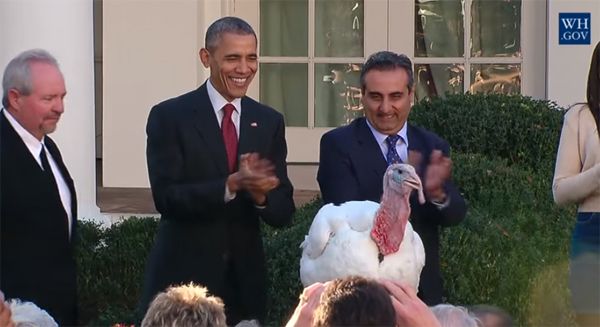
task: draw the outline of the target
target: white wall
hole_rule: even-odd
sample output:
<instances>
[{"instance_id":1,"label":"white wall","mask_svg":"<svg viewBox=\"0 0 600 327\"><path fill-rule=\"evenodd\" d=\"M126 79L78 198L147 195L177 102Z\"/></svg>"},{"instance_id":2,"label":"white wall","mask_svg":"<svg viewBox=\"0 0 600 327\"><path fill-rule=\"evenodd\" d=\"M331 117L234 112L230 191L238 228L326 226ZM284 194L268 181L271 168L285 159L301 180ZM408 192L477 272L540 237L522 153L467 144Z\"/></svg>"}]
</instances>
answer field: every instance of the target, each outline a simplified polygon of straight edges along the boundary
<instances>
[{"instance_id":1,"label":"white wall","mask_svg":"<svg viewBox=\"0 0 600 327\"><path fill-rule=\"evenodd\" d=\"M214 6L216 0L197 1L193 0L154 0L138 1L104 0L103 11L103 187L149 187L145 153L146 142L145 127L149 111L154 104L194 89L203 82L206 74L198 58L198 52L203 43L205 23L219 17L221 6Z\"/></svg>"},{"instance_id":2,"label":"white wall","mask_svg":"<svg viewBox=\"0 0 600 327\"><path fill-rule=\"evenodd\" d=\"M584 102L586 98L586 89L587 77L592 53L595 46L600 39L600 0L549 0L548 7L548 72L547 91L548 99L555 101L561 106L566 107L578 102ZM558 18L560 12L591 12L591 45L559 45L559 23Z\"/></svg>"}]
</instances>

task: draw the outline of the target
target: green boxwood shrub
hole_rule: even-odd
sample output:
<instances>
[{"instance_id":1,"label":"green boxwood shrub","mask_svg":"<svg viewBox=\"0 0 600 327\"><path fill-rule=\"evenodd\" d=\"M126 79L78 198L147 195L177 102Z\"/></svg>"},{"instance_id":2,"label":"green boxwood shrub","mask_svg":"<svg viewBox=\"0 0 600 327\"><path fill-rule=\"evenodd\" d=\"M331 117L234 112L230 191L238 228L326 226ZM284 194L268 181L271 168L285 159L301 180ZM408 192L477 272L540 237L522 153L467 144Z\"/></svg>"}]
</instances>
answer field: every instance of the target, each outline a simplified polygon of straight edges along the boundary
<instances>
[{"instance_id":1,"label":"green boxwood shrub","mask_svg":"<svg viewBox=\"0 0 600 327\"><path fill-rule=\"evenodd\" d=\"M571 324L566 281L566 264L568 257L569 243L574 214L573 207L561 208L554 205L551 193L551 180L543 173L537 173L528 168L507 165L506 160L490 160L480 155L466 155L456 154L454 178L464 191L470 206L465 221L458 226L444 230L442 241L442 269L448 293L448 302L460 304L494 304L506 309L523 325L539 326L556 324L556 320L548 320L549 315L540 315L539 311L554 306L553 312L563 317L561 327ZM552 297L534 297L535 290L539 291L542 286L553 289ZM547 271L552 272L556 283L550 285ZM558 273L565 278L556 278Z\"/></svg>"},{"instance_id":2,"label":"green boxwood shrub","mask_svg":"<svg viewBox=\"0 0 600 327\"><path fill-rule=\"evenodd\" d=\"M517 95L506 95L494 94L484 95L458 94L449 95L445 98L435 98L429 101L422 101L414 105L409 118L412 123L430 129L448 141L454 151L465 153L478 153L493 158L498 157L507 159L509 164L519 163L535 169L546 170L551 170L555 158L562 121L563 113L557 105L552 102L534 99Z\"/></svg>"},{"instance_id":3,"label":"green boxwood shrub","mask_svg":"<svg viewBox=\"0 0 600 327\"><path fill-rule=\"evenodd\" d=\"M92 222L78 222L79 244L76 258L78 266L78 280L80 311L80 320L85 324L105 326L117 323L135 323L134 311L139 299L146 258L152 245L158 224L158 220L151 218L145 218L131 217L126 220L105 229Z\"/></svg>"}]
</instances>

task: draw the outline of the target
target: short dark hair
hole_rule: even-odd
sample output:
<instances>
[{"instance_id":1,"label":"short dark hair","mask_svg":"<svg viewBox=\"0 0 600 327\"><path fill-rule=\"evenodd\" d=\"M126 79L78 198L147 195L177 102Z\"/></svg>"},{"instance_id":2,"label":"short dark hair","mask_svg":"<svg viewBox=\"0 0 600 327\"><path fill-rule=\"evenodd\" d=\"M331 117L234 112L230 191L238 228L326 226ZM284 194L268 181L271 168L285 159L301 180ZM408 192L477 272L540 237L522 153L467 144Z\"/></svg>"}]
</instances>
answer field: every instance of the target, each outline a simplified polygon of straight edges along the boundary
<instances>
[{"instance_id":1,"label":"short dark hair","mask_svg":"<svg viewBox=\"0 0 600 327\"><path fill-rule=\"evenodd\" d=\"M208 28L206 32L205 39L205 48L211 51L216 48L223 34L228 33L232 33L240 35L253 35L257 40L255 32L251 26L247 22L240 18L231 16L227 16L219 19L212 23Z\"/></svg>"},{"instance_id":2,"label":"short dark hair","mask_svg":"<svg viewBox=\"0 0 600 327\"><path fill-rule=\"evenodd\" d=\"M383 286L374 280L356 276L351 276L344 278L336 279L325 289L321 297L320 303L314 313L313 326L317 327L342 326L388 326L392 327L396 325L396 316L390 295Z\"/></svg>"},{"instance_id":3,"label":"short dark hair","mask_svg":"<svg viewBox=\"0 0 600 327\"><path fill-rule=\"evenodd\" d=\"M414 82L414 74L411 60L405 55L387 51L382 51L371 54L362 67L360 77L360 81L362 90L365 90L366 86L365 77L368 72L372 70L387 71L397 69L404 69L408 75L408 89L411 90Z\"/></svg>"}]
</instances>

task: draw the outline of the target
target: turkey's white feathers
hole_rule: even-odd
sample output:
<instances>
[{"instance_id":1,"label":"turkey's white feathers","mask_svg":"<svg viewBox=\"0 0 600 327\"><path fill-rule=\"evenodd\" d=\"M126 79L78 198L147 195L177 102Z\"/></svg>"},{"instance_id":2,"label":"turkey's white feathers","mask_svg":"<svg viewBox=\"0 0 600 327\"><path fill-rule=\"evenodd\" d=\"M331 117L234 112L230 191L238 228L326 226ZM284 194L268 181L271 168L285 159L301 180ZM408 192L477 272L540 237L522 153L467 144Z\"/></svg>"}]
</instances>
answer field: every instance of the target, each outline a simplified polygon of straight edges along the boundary
<instances>
[{"instance_id":1,"label":"turkey's white feathers","mask_svg":"<svg viewBox=\"0 0 600 327\"><path fill-rule=\"evenodd\" d=\"M370 232L373 221L373 216L379 207L378 203L370 201L350 201L338 206L331 204L327 204L320 209L315 217L307 235L302 243L300 247L304 249L303 254L312 259L316 258L322 254L332 234L337 234L338 231L344 228L348 228L353 231L360 232Z\"/></svg>"},{"instance_id":2,"label":"turkey's white feathers","mask_svg":"<svg viewBox=\"0 0 600 327\"><path fill-rule=\"evenodd\" d=\"M379 267L379 273L378 277L395 280L403 281L415 286L415 289L418 288L421 270L425 263L425 256L423 244L420 237L413 229L410 223L408 223L405 232L404 239L397 252L385 256Z\"/></svg>"},{"instance_id":3,"label":"turkey's white feathers","mask_svg":"<svg viewBox=\"0 0 600 327\"><path fill-rule=\"evenodd\" d=\"M382 278L405 282L417 289L421 271L425 263L425 253L421 238L413 229L407 216L401 218L397 215L410 215L410 208L402 207L409 204L408 197L412 189L419 189L419 201L424 201L420 179L412 167L406 164L390 165L384 176L384 199L391 201L386 208L390 219L407 219L403 238L397 251L384 256L380 263L380 250L377 243L372 239L371 233L377 212L380 208L380 204L372 201L349 201L339 205L329 204L322 207L315 217L307 235L301 245L303 251L300 263L300 276L304 287L316 282L324 282L345 276L356 275L371 278ZM386 186L397 195L385 197ZM392 214L388 208L395 208L396 212Z\"/></svg>"},{"instance_id":4,"label":"turkey's white feathers","mask_svg":"<svg viewBox=\"0 0 600 327\"><path fill-rule=\"evenodd\" d=\"M409 222L406 227L404 239L398 251L384 257L383 261L379 263L379 252L377 246L370 235L373 219L380 204L370 201L350 201L337 206L330 203L321 208L315 217L307 235L301 245L303 252L300 263L300 276L303 285L307 286L316 282L324 282L340 277L354 275L375 278L383 278L403 281L417 287L421 270L425 262L424 248L420 237L413 229Z\"/></svg>"}]
</instances>

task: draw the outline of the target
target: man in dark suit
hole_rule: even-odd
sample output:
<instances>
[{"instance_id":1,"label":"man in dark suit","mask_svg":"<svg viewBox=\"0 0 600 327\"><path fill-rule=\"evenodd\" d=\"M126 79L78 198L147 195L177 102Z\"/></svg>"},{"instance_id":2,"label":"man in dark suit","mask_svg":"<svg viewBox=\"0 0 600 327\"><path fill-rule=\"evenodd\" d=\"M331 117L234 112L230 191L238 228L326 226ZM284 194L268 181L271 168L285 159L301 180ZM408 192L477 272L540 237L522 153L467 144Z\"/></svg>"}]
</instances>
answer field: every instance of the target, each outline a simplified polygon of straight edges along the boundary
<instances>
[{"instance_id":1,"label":"man in dark suit","mask_svg":"<svg viewBox=\"0 0 600 327\"><path fill-rule=\"evenodd\" d=\"M244 95L257 69L257 38L251 26L237 17L224 17L213 23L207 30L204 48L200 50L200 58L204 66L210 69L210 78L198 89L158 104L150 112L147 127L147 159L150 181L156 207L161 214L161 220L153 249L149 255L140 310L143 314L153 296L168 286L192 281L207 287L210 292L224 300L228 324L234 324L243 319L257 319L264 322L266 310L266 270L260 230L260 219L272 226L279 227L290 224L295 207L292 197L293 189L287 175L286 160L287 152L283 116L274 110Z\"/></svg>"},{"instance_id":2,"label":"man in dark suit","mask_svg":"<svg viewBox=\"0 0 600 327\"><path fill-rule=\"evenodd\" d=\"M45 51L40 49L25 51L10 61L4 72L2 102L5 109L0 112L0 287L8 298L18 298L24 301L30 301L46 311L61 325L76 325L76 272L73 252L76 221L76 199L74 185L57 146L47 135L55 130L59 119L64 111L63 100L66 94L64 79L55 58Z\"/></svg>"},{"instance_id":3,"label":"man in dark suit","mask_svg":"<svg viewBox=\"0 0 600 327\"><path fill-rule=\"evenodd\" d=\"M426 254L426 262L421 274L419 296L429 305L435 305L442 301L443 288L439 264L439 228L457 224L464 219L466 212L466 205L460 193L450 180L451 172L451 161L447 142L427 130L410 125L407 121L414 95L412 64L406 56L384 51L373 54L366 62L361 71L362 100L366 117L356 119L346 126L337 128L323 135L320 145L320 159L317 177L324 202L337 204L352 200L368 200L379 202L383 191L383 175L389 163L408 162L414 166L422 180L427 201L422 205L418 203L416 193L411 198L411 222L414 229L422 238Z\"/></svg>"}]
</instances>

